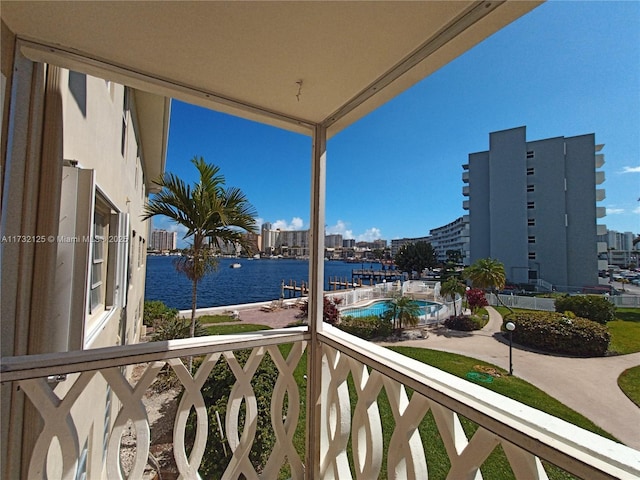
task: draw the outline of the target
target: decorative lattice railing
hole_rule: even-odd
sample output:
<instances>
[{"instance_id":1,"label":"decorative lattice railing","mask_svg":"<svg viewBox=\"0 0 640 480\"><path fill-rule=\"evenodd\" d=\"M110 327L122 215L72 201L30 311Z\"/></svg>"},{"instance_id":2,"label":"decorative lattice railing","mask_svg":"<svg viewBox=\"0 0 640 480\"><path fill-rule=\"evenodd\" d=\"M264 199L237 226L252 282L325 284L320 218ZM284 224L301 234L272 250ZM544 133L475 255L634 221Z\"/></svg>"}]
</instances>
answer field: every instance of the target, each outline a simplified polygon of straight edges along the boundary
<instances>
[{"instance_id":1,"label":"decorative lattice railing","mask_svg":"<svg viewBox=\"0 0 640 480\"><path fill-rule=\"evenodd\" d=\"M505 478L528 479L563 478L640 478L640 452L598 436L464 380L327 326L318 335L322 366L320 379L300 375L306 368L306 351L312 343L304 328L126 346L79 352L2 359L2 386L20 387L39 415L41 424L30 454L27 478L78 478L85 472L88 478L143 479L153 445L152 426L143 396L170 369L183 389L173 418L171 441L175 468L183 479L214 478L202 471L205 460L211 460L211 440L216 434L225 442L215 443L214 449L225 451L220 478L276 479L280 478L359 479L458 479ZM232 370L233 378L221 421L205 399L206 382L220 363ZM267 410L260 407L255 383L263 380L259 369L269 358L276 371ZM257 425L266 415L273 438L268 451L258 463L251 453L259 439ZM320 394L316 402L320 419L318 431L308 431L306 391L312 381ZM320 464L304 467L305 447L310 437L318 440ZM133 457L126 461L123 452L126 436L134 439ZM147 365L132 383L132 365ZM195 357L193 376L187 371L185 358Z\"/></svg>"}]
</instances>

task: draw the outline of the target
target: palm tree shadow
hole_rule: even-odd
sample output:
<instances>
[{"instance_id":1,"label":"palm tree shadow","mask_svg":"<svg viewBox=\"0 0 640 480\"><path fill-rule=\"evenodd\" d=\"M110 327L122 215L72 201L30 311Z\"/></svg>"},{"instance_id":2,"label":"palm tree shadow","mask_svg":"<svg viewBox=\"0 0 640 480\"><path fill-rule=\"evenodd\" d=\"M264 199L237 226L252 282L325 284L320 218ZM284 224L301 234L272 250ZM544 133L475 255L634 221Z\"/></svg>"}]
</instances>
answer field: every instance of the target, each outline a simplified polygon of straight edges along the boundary
<instances>
[{"instance_id":1,"label":"palm tree shadow","mask_svg":"<svg viewBox=\"0 0 640 480\"><path fill-rule=\"evenodd\" d=\"M178 472L173 453L173 427L177 412L178 405L180 398L179 389L173 389L175 393L172 391L159 406L157 417L150 426L150 450L149 460L155 469L161 474L161 478L173 479L178 478Z\"/></svg>"},{"instance_id":2,"label":"palm tree shadow","mask_svg":"<svg viewBox=\"0 0 640 480\"><path fill-rule=\"evenodd\" d=\"M451 338L465 338L473 336L473 332L468 331L454 330L449 329L443 326L438 326L429 330L429 335L435 335L440 337Z\"/></svg>"}]
</instances>

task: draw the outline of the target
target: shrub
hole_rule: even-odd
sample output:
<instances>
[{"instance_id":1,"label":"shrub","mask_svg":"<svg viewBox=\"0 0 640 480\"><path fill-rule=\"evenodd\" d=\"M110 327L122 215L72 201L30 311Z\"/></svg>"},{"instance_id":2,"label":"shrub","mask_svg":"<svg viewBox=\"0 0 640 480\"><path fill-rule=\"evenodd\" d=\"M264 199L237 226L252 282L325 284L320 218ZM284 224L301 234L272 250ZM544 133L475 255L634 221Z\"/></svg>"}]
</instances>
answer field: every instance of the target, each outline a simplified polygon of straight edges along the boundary
<instances>
[{"instance_id":1,"label":"shrub","mask_svg":"<svg viewBox=\"0 0 640 480\"><path fill-rule=\"evenodd\" d=\"M201 389L204 402L206 406L209 425L205 451L199 471L203 478L221 478L231 458L232 454L227 444L225 451L222 444L227 442L221 438L216 415L217 410L224 429L230 393L237 380L227 362L221 356ZM273 390L280 372L269 355L264 355L251 380L251 385L257 403L258 417L257 417L255 438L250 447L249 460L257 472L261 472L266 464L275 444L275 436L271 422L271 405ZM187 442L192 443L195 437L197 418L192 409L186 426ZM241 350L233 353L240 365L243 367L251 354L251 350ZM239 431L250 427L246 425L246 408L240 408L239 417Z\"/></svg>"},{"instance_id":2,"label":"shrub","mask_svg":"<svg viewBox=\"0 0 640 480\"><path fill-rule=\"evenodd\" d=\"M555 308L556 312L562 312L569 311L573 312L576 316L592 320L601 324L604 324L615 319L615 313L616 307L603 296L589 295L570 296L566 295L555 300Z\"/></svg>"},{"instance_id":3,"label":"shrub","mask_svg":"<svg viewBox=\"0 0 640 480\"><path fill-rule=\"evenodd\" d=\"M143 318L143 324L147 326L155 326L156 321L164 321L176 317L178 313L178 310L174 308L169 308L164 302L155 300L157 301L144 301Z\"/></svg>"},{"instance_id":4,"label":"shrub","mask_svg":"<svg viewBox=\"0 0 640 480\"><path fill-rule=\"evenodd\" d=\"M468 316L452 316L444 321L444 326L449 329L453 330L464 331L472 331L481 329L483 325L479 322L477 318Z\"/></svg>"},{"instance_id":5,"label":"shrub","mask_svg":"<svg viewBox=\"0 0 640 480\"><path fill-rule=\"evenodd\" d=\"M516 324L516 328L513 332L513 340L520 344L549 352L585 357L606 355L610 339L610 335L607 327L587 319L578 317L571 319L559 313L547 312L517 312L510 319Z\"/></svg>"},{"instance_id":6,"label":"shrub","mask_svg":"<svg viewBox=\"0 0 640 480\"><path fill-rule=\"evenodd\" d=\"M474 313L480 308L488 306L488 302L486 298L485 293L482 289L471 289L466 292L467 303L472 313Z\"/></svg>"},{"instance_id":7,"label":"shrub","mask_svg":"<svg viewBox=\"0 0 640 480\"><path fill-rule=\"evenodd\" d=\"M361 317L343 316L337 327L346 332L367 340L375 338L386 337L392 333L392 325L390 321L375 315Z\"/></svg>"},{"instance_id":8,"label":"shrub","mask_svg":"<svg viewBox=\"0 0 640 480\"><path fill-rule=\"evenodd\" d=\"M330 324L334 325L337 323L339 316L339 312L338 307L342 302L342 298L332 298L325 296L323 299L323 321ZM299 307L301 311L300 317L308 318L308 302L306 301Z\"/></svg>"},{"instance_id":9,"label":"shrub","mask_svg":"<svg viewBox=\"0 0 640 480\"><path fill-rule=\"evenodd\" d=\"M158 320L154 322L154 332L151 337L151 341L165 341L175 339L190 338L190 319L181 318L175 317L162 320ZM203 327L199 320L195 318L195 336L205 336L209 334L207 332Z\"/></svg>"}]
</instances>

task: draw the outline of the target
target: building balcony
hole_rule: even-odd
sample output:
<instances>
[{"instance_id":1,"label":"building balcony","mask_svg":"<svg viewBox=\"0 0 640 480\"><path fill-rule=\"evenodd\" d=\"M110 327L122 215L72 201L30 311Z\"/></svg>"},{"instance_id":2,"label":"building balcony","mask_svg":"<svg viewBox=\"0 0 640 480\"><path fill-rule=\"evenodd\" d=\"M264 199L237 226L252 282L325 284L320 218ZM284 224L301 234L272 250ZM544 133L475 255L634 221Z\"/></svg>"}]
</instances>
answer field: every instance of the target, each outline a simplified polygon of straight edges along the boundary
<instances>
[{"instance_id":1,"label":"building balcony","mask_svg":"<svg viewBox=\"0 0 640 480\"><path fill-rule=\"evenodd\" d=\"M164 419L174 426L171 441L176 467L183 479L198 479L208 440L226 451L223 478L361 479L392 478L426 479L431 468L443 468L448 478L482 478L479 470L499 454L517 479L547 479L547 470L557 468L580 478L638 478L640 474L640 452L604 438L484 388L324 324L315 342L305 327L223 336L216 336L79 351L2 359L2 382L28 398L41 424L35 435L25 478L75 478L87 464L98 465L89 478L142 478L151 448L154 428L142 397L163 370L174 372L184 392L178 397L176 413ZM216 410L204 402L203 385L218 362L228 364L235 378L221 419L215 418ZM254 391L255 371L269 357L278 371L269 408L260 412ZM256 438L256 425L259 420L270 423L275 440L262 465L256 466L248 457ZM380 405L385 402L392 413L393 429L383 433ZM193 357L197 370L191 376L182 359ZM129 380L133 365L144 370L133 385ZM251 350L247 360L242 363L237 357L239 350ZM433 444L439 444L445 459L433 455ZM422 427L427 420L434 429L427 435ZM128 463L122 453L125 445L131 453Z\"/></svg>"},{"instance_id":2,"label":"building balcony","mask_svg":"<svg viewBox=\"0 0 640 480\"><path fill-rule=\"evenodd\" d=\"M464 170L462 174L462 181L466 183L469 183L469 172L468 170Z\"/></svg>"},{"instance_id":3,"label":"building balcony","mask_svg":"<svg viewBox=\"0 0 640 480\"><path fill-rule=\"evenodd\" d=\"M596 227L596 233L598 236L602 235L606 235L608 230L606 225L601 224L597 224Z\"/></svg>"},{"instance_id":4,"label":"building balcony","mask_svg":"<svg viewBox=\"0 0 640 480\"><path fill-rule=\"evenodd\" d=\"M606 215L606 208L604 207L596 207L596 218L604 218Z\"/></svg>"},{"instance_id":5,"label":"building balcony","mask_svg":"<svg viewBox=\"0 0 640 480\"><path fill-rule=\"evenodd\" d=\"M600 184L604 183L605 179L605 172L603 171L596 171L595 174L595 181L596 185L600 185Z\"/></svg>"},{"instance_id":6,"label":"building balcony","mask_svg":"<svg viewBox=\"0 0 640 480\"><path fill-rule=\"evenodd\" d=\"M462 191L463 196L469 197L469 187L468 185L464 185Z\"/></svg>"},{"instance_id":7,"label":"building balcony","mask_svg":"<svg viewBox=\"0 0 640 480\"><path fill-rule=\"evenodd\" d=\"M465 210L469 210L469 200L464 200L462 204L463 209Z\"/></svg>"},{"instance_id":8,"label":"building balcony","mask_svg":"<svg viewBox=\"0 0 640 480\"><path fill-rule=\"evenodd\" d=\"M596 154L595 157L595 167L597 168L601 168L605 163L605 155L603 154Z\"/></svg>"},{"instance_id":9,"label":"building balcony","mask_svg":"<svg viewBox=\"0 0 640 480\"><path fill-rule=\"evenodd\" d=\"M597 242L597 252L598 254L607 252L608 251L608 247L607 242Z\"/></svg>"},{"instance_id":10,"label":"building balcony","mask_svg":"<svg viewBox=\"0 0 640 480\"><path fill-rule=\"evenodd\" d=\"M604 189L596 189L596 201L603 201L606 197L606 190Z\"/></svg>"}]
</instances>

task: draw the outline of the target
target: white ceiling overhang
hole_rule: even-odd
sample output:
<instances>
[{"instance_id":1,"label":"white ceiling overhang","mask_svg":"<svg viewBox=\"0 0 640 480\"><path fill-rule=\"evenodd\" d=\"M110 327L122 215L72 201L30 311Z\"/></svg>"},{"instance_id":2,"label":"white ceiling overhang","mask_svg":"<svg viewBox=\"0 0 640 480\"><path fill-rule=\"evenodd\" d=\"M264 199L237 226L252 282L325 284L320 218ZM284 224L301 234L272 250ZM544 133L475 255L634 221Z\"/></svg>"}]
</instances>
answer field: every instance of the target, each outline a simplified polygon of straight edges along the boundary
<instances>
[{"instance_id":1,"label":"white ceiling overhang","mask_svg":"<svg viewBox=\"0 0 640 480\"><path fill-rule=\"evenodd\" d=\"M329 135L337 133L538 5L538 1L409 1L342 2L338 1L254 2L213 1L209 2L108 2L39 2L2 0L1 18L20 40L22 53L33 60L46 62L117 81L154 94L180 99L203 106L298 132L310 133L313 125L325 125Z\"/></svg>"}]
</instances>

